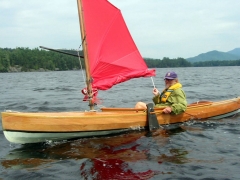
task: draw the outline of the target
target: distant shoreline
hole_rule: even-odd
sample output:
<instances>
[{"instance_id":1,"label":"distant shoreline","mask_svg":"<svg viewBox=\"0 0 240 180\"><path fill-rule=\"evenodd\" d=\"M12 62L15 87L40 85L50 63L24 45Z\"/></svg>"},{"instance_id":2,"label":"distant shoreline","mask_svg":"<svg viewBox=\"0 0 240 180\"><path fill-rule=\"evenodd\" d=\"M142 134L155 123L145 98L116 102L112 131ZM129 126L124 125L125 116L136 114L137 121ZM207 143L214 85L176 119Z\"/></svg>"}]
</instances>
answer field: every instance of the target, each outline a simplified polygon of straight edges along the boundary
<instances>
[{"instance_id":1,"label":"distant shoreline","mask_svg":"<svg viewBox=\"0 0 240 180\"><path fill-rule=\"evenodd\" d=\"M36 69L38 70L32 69L27 70L29 71L22 71L22 67L17 65L15 66L10 66L7 72L0 72L1 73L18 73L23 72L21 73L28 72L44 72L59 71L76 71L80 69L65 70L59 70L59 68L54 69L56 70L51 70L42 68Z\"/></svg>"}]
</instances>

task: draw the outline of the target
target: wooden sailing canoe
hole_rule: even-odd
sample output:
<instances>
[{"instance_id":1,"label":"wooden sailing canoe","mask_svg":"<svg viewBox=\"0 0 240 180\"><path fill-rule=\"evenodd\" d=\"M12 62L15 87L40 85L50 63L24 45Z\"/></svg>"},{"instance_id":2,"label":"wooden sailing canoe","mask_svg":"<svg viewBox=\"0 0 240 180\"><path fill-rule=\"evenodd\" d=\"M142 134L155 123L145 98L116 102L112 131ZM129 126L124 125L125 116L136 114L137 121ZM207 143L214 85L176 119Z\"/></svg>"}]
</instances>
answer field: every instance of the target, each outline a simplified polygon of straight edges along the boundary
<instances>
[{"instance_id":1,"label":"wooden sailing canoe","mask_svg":"<svg viewBox=\"0 0 240 180\"><path fill-rule=\"evenodd\" d=\"M123 108L103 108L98 112L91 112L93 111L85 112L40 112L36 113L20 112L2 112L2 123L4 135L10 142L17 143L31 143L44 142L48 140L63 140L75 138L84 137L107 135L132 130L145 129L148 125L147 113L145 109ZM156 107L152 113L156 114L159 125L163 126L173 124L180 123L192 120L203 120L209 118L214 119L218 119L234 115L238 113L240 106L240 97L236 98L217 102L202 102L189 105L186 111L179 115L171 115L162 113L162 109Z\"/></svg>"},{"instance_id":2,"label":"wooden sailing canoe","mask_svg":"<svg viewBox=\"0 0 240 180\"><path fill-rule=\"evenodd\" d=\"M208 118L212 118L217 119L233 115L239 112L240 101L240 97L238 98L217 102L204 102L191 104L184 113L177 115L164 114L160 108L156 108L153 112L149 109L119 108L102 108L100 112L91 111L87 112L39 112L35 113L25 112L2 112L2 126L5 137L11 142L16 143L32 143L43 142L49 140L62 140L83 137L106 135L125 131L141 129L152 126L149 117L154 117L154 125L168 126L170 124L175 124L185 122L191 120L200 120ZM117 84L121 83L134 78L155 76L155 69L150 70L147 66L132 38L123 18L120 10L107 1L103 0L90 1L88 0L77 0L80 26L84 56L87 87L82 90L85 96L84 100L89 101L89 106L92 111L97 94L94 90L106 90Z\"/></svg>"}]
</instances>

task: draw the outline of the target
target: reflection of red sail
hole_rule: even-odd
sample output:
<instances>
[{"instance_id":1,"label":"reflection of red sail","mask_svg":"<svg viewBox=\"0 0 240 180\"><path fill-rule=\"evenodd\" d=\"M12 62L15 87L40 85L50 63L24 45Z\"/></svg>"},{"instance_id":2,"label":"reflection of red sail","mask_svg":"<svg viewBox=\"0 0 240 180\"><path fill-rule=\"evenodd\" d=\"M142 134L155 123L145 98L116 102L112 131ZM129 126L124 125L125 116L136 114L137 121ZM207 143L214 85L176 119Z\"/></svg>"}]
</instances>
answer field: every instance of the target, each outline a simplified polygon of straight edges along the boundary
<instances>
[{"instance_id":1,"label":"reflection of red sail","mask_svg":"<svg viewBox=\"0 0 240 180\"><path fill-rule=\"evenodd\" d=\"M140 54L128 30L121 14L120 10L111 4L106 0L82 0L83 13L85 28L86 38L90 68L90 74L93 79L93 86L98 89L105 90L109 89L114 85L128 80L132 78L155 76L155 70L148 70L146 64Z\"/></svg>"},{"instance_id":2,"label":"reflection of red sail","mask_svg":"<svg viewBox=\"0 0 240 180\"><path fill-rule=\"evenodd\" d=\"M90 170L86 168L86 164L84 163L80 166L81 176L85 177L89 177L90 174L92 177L96 177L93 179L124 179L135 180L148 179L152 178L155 174L159 174L159 172L150 170L148 170L144 172L139 171L135 172L129 167L128 163L123 161L124 160L116 159L100 159L94 158L96 159L92 159L93 165L93 166Z\"/></svg>"}]
</instances>

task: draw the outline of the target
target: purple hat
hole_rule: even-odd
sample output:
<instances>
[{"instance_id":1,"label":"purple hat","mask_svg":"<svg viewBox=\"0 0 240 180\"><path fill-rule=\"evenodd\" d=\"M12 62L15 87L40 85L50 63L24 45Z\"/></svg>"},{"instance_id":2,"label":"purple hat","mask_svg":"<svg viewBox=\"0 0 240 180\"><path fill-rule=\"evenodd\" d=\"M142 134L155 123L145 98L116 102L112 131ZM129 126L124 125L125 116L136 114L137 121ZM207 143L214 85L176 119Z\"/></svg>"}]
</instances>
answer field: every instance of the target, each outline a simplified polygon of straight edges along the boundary
<instances>
[{"instance_id":1,"label":"purple hat","mask_svg":"<svg viewBox=\"0 0 240 180\"><path fill-rule=\"evenodd\" d=\"M177 74L176 73L172 71L173 72L167 72L164 78L165 79L176 79L177 78Z\"/></svg>"}]
</instances>

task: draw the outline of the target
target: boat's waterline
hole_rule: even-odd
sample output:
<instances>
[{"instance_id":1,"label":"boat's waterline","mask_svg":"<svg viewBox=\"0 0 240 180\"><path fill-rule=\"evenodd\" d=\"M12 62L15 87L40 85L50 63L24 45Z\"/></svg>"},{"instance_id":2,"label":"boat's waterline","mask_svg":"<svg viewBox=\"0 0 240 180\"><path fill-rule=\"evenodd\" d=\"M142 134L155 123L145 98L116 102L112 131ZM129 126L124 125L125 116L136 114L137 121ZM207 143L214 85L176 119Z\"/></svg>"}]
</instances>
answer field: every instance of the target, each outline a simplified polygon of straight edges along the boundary
<instances>
[{"instance_id":1,"label":"boat's waterline","mask_svg":"<svg viewBox=\"0 0 240 180\"><path fill-rule=\"evenodd\" d=\"M80 138L85 137L102 136L121 133L128 131L130 130L128 129L117 129L119 130L101 131L97 131L83 132L59 133L55 132L51 133L43 132L27 132L7 131L3 131L4 134L6 138L9 142L16 143L24 144L27 143L37 143L49 141L56 141L72 139Z\"/></svg>"},{"instance_id":2,"label":"boat's waterline","mask_svg":"<svg viewBox=\"0 0 240 180\"><path fill-rule=\"evenodd\" d=\"M240 114L240 110L235 110L237 111L234 111L224 114L212 117L209 119L216 120L224 118L233 116L238 115L239 112Z\"/></svg>"}]
</instances>

